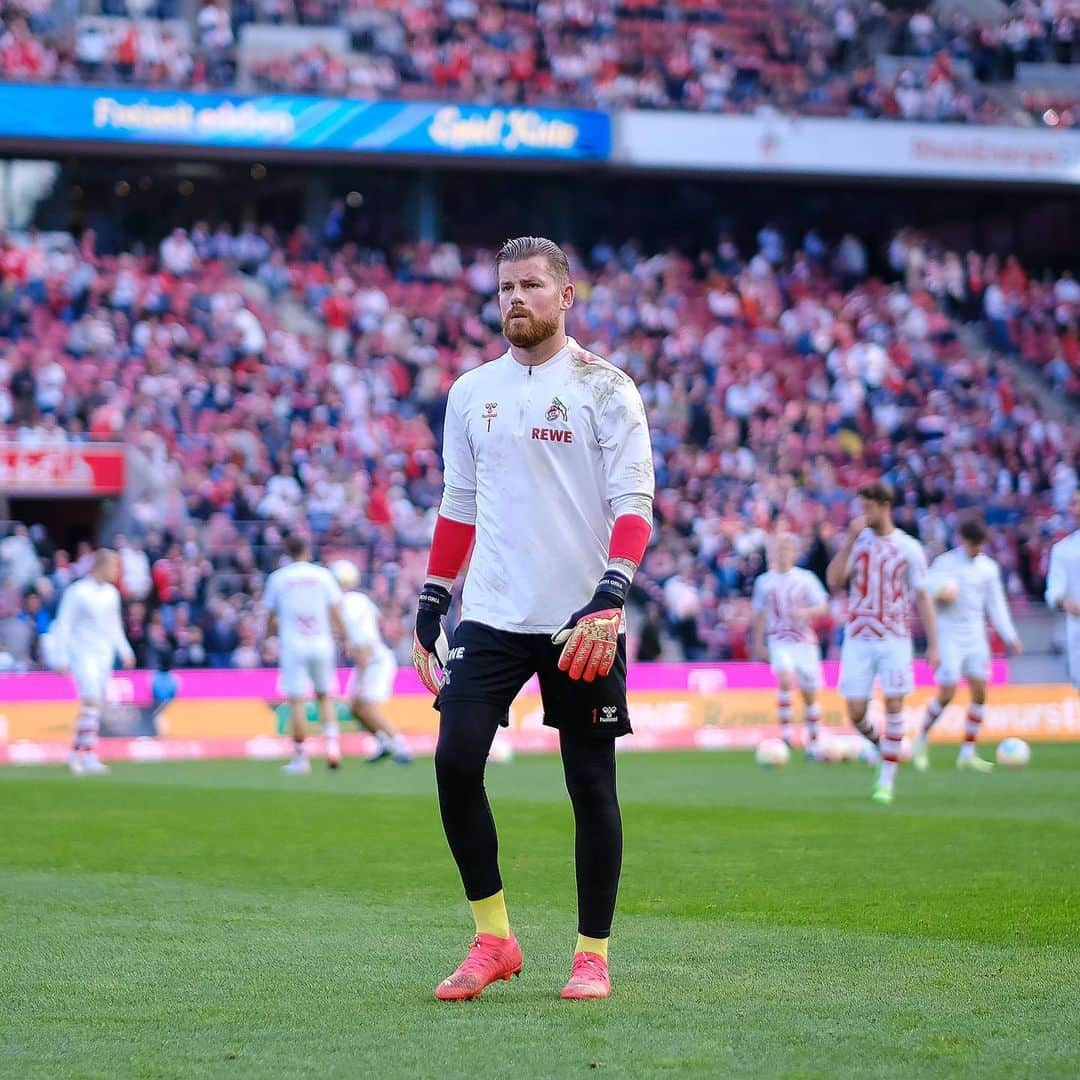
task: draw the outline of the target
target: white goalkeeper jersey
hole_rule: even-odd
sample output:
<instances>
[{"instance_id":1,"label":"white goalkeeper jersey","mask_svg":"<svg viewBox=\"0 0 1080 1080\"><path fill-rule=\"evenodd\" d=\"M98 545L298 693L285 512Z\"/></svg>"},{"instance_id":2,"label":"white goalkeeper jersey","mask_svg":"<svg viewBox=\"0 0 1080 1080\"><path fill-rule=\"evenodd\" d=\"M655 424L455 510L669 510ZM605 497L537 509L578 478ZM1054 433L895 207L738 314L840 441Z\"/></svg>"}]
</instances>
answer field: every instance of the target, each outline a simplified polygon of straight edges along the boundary
<instances>
[{"instance_id":1,"label":"white goalkeeper jersey","mask_svg":"<svg viewBox=\"0 0 1080 1080\"><path fill-rule=\"evenodd\" d=\"M124 632L121 619L121 598L117 587L88 576L71 584L63 594L56 619L50 631L50 658L53 666L70 668L76 665L91 665L108 670L114 666L117 657L132 659L134 654Z\"/></svg>"},{"instance_id":2,"label":"white goalkeeper jersey","mask_svg":"<svg viewBox=\"0 0 1080 1080\"><path fill-rule=\"evenodd\" d=\"M551 633L590 598L607 565L612 526L617 515L632 511L650 522L654 483L652 450L644 407L633 379L569 339L567 346L545 363L532 367L519 364L509 352L459 377L449 392L444 434L444 490L440 513L449 519L477 525L475 544L463 591L463 618L511 632Z\"/></svg>"},{"instance_id":3,"label":"white goalkeeper jersey","mask_svg":"<svg viewBox=\"0 0 1080 1080\"><path fill-rule=\"evenodd\" d=\"M935 600L939 633L943 637L960 643L985 641L985 626L987 617L1005 642L1017 641L1017 632L1009 611L998 565L994 559L981 552L973 560L963 548L955 548L944 553L931 564L928 574L928 591L933 595L947 583L955 583L957 590L956 599L948 604Z\"/></svg>"}]
</instances>

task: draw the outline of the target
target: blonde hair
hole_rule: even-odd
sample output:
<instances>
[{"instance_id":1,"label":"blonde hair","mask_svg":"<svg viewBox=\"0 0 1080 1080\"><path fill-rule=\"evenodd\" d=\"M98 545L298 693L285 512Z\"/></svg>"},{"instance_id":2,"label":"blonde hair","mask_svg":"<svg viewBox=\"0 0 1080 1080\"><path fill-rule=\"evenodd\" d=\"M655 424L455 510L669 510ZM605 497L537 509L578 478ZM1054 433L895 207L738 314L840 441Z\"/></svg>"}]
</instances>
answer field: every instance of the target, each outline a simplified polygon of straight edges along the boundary
<instances>
[{"instance_id":1,"label":"blonde hair","mask_svg":"<svg viewBox=\"0 0 1080 1080\"><path fill-rule=\"evenodd\" d=\"M570 270L567 256L557 244L545 237L523 236L507 240L499 250L495 258L496 271L505 262L518 262L536 256L543 257L554 276L561 282L569 282Z\"/></svg>"}]
</instances>

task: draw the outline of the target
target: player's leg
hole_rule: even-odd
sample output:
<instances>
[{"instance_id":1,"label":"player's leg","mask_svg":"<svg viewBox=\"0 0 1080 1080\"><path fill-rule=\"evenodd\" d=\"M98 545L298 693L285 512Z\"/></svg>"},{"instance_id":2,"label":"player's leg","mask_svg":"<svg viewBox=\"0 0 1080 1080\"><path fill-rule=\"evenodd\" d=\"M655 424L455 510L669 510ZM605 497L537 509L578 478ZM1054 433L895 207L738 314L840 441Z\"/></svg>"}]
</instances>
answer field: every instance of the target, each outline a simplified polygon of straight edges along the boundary
<instances>
[{"instance_id":1,"label":"player's leg","mask_svg":"<svg viewBox=\"0 0 1080 1080\"><path fill-rule=\"evenodd\" d=\"M621 871L623 843L621 815L617 794L614 739L564 729L560 734L560 747L566 785L572 804L575 822L575 856L578 908L578 932L571 979L563 993L564 998L587 998L606 997L611 992L607 966L608 948Z\"/></svg>"},{"instance_id":2,"label":"player's leg","mask_svg":"<svg viewBox=\"0 0 1080 1080\"><path fill-rule=\"evenodd\" d=\"M370 700L365 697L355 696L350 703L351 714L363 728L375 736L377 748L374 754L367 759L371 764L393 756L395 763L404 765L412 762L413 756L405 739L392 725L380 708L381 701Z\"/></svg>"},{"instance_id":3,"label":"player's leg","mask_svg":"<svg viewBox=\"0 0 1080 1080\"><path fill-rule=\"evenodd\" d=\"M885 697L885 729L880 745L882 759L873 797L877 802L891 803L904 732L903 706L905 697L914 690L912 665L913 659L911 640L895 640L880 643L880 677Z\"/></svg>"},{"instance_id":4,"label":"player's leg","mask_svg":"<svg viewBox=\"0 0 1080 1080\"><path fill-rule=\"evenodd\" d=\"M939 684L937 693L928 704L921 729L914 742L912 750L912 763L917 770L926 771L929 764L928 744L930 732L954 697L957 687L955 682L940 681L942 677L939 670Z\"/></svg>"},{"instance_id":5,"label":"player's leg","mask_svg":"<svg viewBox=\"0 0 1080 1080\"><path fill-rule=\"evenodd\" d=\"M921 729L914 742L912 752L912 763L917 770L925 771L929 764L928 744L930 732L954 697L960 675L960 656L958 650L948 638L943 637L940 643L940 657L938 666L935 672L935 678L938 684L938 693L928 702Z\"/></svg>"},{"instance_id":6,"label":"player's leg","mask_svg":"<svg viewBox=\"0 0 1080 1080\"><path fill-rule=\"evenodd\" d=\"M307 724L306 720L307 696L310 685L306 658L292 653L283 653L280 662L280 688L288 704L293 749L291 759L281 770L288 774L301 775L310 772L306 744Z\"/></svg>"},{"instance_id":7,"label":"player's leg","mask_svg":"<svg viewBox=\"0 0 1080 1080\"><path fill-rule=\"evenodd\" d=\"M292 758L281 770L291 775L300 775L310 772L310 763L308 759L306 744L307 724L306 720L307 704L307 695L292 693L287 696L290 720L290 733L293 744Z\"/></svg>"},{"instance_id":8,"label":"player's leg","mask_svg":"<svg viewBox=\"0 0 1080 1080\"><path fill-rule=\"evenodd\" d=\"M96 749L99 735L101 715L110 672L103 663L94 663L84 659L74 664L72 672L79 700L79 710L76 718L74 739L68 762L72 775L99 775L109 772L108 767L98 758Z\"/></svg>"},{"instance_id":9,"label":"player's leg","mask_svg":"<svg viewBox=\"0 0 1080 1080\"><path fill-rule=\"evenodd\" d=\"M873 649L875 643L859 641L845 638L841 651L840 672L838 687L839 693L845 700L849 721L856 730L876 748L879 743L878 734L868 714L868 706L872 695L876 668L876 661Z\"/></svg>"},{"instance_id":10,"label":"player's leg","mask_svg":"<svg viewBox=\"0 0 1080 1080\"><path fill-rule=\"evenodd\" d=\"M374 763L392 756L397 764L409 764L412 760L412 754L403 736L398 733L380 707L392 697L396 666L392 663L376 662L367 666L362 672L354 670L350 679L350 712L363 728L375 736L377 747L376 752L368 759L369 763Z\"/></svg>"},{"instance_id":11,"label":"player's leg","mask_svg":"<svg viewBox=\"0 0 1080 1080\"><path fill-rule=\"evenodd\" d=\"M340 732L337 717L337 703L335 694L336 674L334 667L335 656L332 650L312 655L308 665L308 674L314 689L318 717L322 730L328 768L337 769L341 762Z\"/></svg>"},{"instance_id":12,"label":"player's leg","mask_svg":"<svg viewBox=\"0 0 1080 1080\"><path fill-rule=\"evenodd\" d=\"M781 738L788 747L792 746L792 728L794 669L789 648L770 640L769 645L770 666L777 681L777 714Z\"/></svg>"},{"instance_id":13,"label":"player's leg","mask_svg":"<svg viewBox=\"0 0 1080 1080\"><path fill-rule=\"evenodd\" d=\"M440 728L435 757L435 765L440 811L444 831L475 919L476 937L464 962L435 989L440 1000L459 1000L477 997L488 984L521 972L522 955L510 928L498 859L497 831L484 786L485 765L492 741L505 713L505 707L483 702L458 700L440 704Z\"/></svg>"},{"instance_id":14,"label":"player's leg","mask_svg":"<svg viewBox=\"0 0 1080 1080\"><path fill-rule=\"evenodd\" d=\"M536 636L536 654L545 725L558 728L564 773L575 817L575 856L578 910L578 931L570 979L561 992L566 999L600 998L609 996L608 946L622 863L622 827L615 780L614 739L631 731L626 692L626 641L620 637L611 673L590 683L572 679L558 668L559 649L546 636Z\"/></svg>"},{"instance_id":15,"label":"player's leg","mask_svg":"<svg viewBox=\"0 0 1080 1080\"><path fill-rule=\"evenodd\" d=\"M436 988L436 997L446 1001L477 997L490 983L521 971L521 952L510 929L498 859L498 837L483 781L487 759L497 728L506 718L511 701L535 670L527 636L496 631L479 623L465 622L457 627L436 705L440 718L435 767L442 824L474 917L477 935L466 959L453 974Z\"/></svg>"},{"instance_id":16,"label":"player's leg","mask_svg":"<svg viewBox=\"0 0 1080 1080\"><path fill-rule=\"evenodd\" d=\"M820 734L820 722L821 714L817 696L822 684L820 654L816 645L805 644L801 647L799 661L796 670L796 681L802 695L804 707L803 716L806 729L805 744L808 755L818 741Z\"/></svg>"},{"instance_id":17,"label":"player's leg","mask_svg":"<svg viewBox=\"0 0 1080 1080\"><path fill-rule=\"evenodd\" d=\"M793 678L790 670L785 670L778 678L778 716L781 739L790 748L792 744L793 688Z\"/></svg>"},{"instance_id":18,"label":"player's leg","mask_svg":"<svg viewBox=\"0 0 1080 1080\"><path fill-rule=\"evenodd\" d=\"M96 770L86 768L86 763L93 756L96 760L96 746L99 734L101 710L101 701L96 699L85 699L80 694L79 708L75 723L75 732L71 752L68 759L69 768L73 775L82 775Z\"/></svg>"},{"instance_id":19,"label":"player's leg","mask_svg":"<svg viewBox=\"0 0 1080 1080\"><path fill-rule=\"evenodd\" d=\"M812 747L818 742L820 735L821 708L817 698L817 689L802 689L802 696L804 707L804 721L806 729L806 748Z\"/></svg>"},{"instance_id":20,"label":"player's leg","mask_svg":"<svg viewBox=\"0 0 1080 1080\"><path fill-rule=\"evenodd\" d=\"M976 752L976 744L984 716L987 694L988 670L985 670L983 665L976 664L980 671L979 675L968 673L968 682L971 698L965 720L965 730L964 741L958 753L957 764L959 768L984 773L993 771L993 763L978 756ZM988 657L985 667L989 667Z\"/></svg>"}]
</instances>

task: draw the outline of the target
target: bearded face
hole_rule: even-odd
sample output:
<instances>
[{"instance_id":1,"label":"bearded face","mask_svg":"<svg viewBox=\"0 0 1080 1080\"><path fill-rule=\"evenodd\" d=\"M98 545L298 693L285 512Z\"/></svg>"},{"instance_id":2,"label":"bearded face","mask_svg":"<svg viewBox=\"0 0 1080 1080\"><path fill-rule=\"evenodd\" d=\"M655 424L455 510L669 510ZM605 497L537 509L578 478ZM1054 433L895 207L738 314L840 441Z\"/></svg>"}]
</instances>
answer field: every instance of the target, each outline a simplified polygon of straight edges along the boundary
<instances>
[{"instance_id":1,"label":"bearded face","mask_svg":"<svg viewBox=\"0 0 1080 1080\"><path fill-rule=\"evenodd\" d=\"M564 279L556 276L543 256L533 256L516 262L503 263L499 268L499 295L500 313L504 335L513 347L532 349L563 331L565 314L573 299L573 289Z\"/></svg>"},{"instance_id":2,"label":"bearded face","mask_svg":"<svg viewBox=\"0 0 1080 1080\"><path fill-rule=\"evenodd\" d=\"M503 332L508 341L513 345L523 348L532 348L558 333L560 326L559 314L537 315L513 309L503 317Z\"/></svg>"}]
</instances>

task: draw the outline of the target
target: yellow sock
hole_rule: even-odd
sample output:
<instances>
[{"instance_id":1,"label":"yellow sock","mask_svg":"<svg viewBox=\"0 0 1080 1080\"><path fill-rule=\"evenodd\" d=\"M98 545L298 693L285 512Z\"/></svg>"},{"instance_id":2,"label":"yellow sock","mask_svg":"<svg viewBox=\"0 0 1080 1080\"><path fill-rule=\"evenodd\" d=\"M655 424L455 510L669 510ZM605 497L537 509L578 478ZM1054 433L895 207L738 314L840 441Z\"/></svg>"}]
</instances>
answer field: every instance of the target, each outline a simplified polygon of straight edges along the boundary
<instances>
[{"instance_id":1,"label":"yellow sock","mask_svg":"<svg viewBox=\"0 0 1080 1080\"><path fill-rule=\"evenodd\" d=\"M508 939L510 935L510 928L503 889L491 896L477 901L469 901L473 912L477 933L489 934Z\"/></svg>"},{"instance_id":2,"label":"yellow sock","mask_svg":"<svg viewBox=\"0 0 1080 1080\"><path fill-rule=\"evenodd\" d=\"M575 949L575 953L587 952L598 955L606 961L608 957L608 938L595 938L578 934L577 943Z\"/></svg>"}]
</instances>

